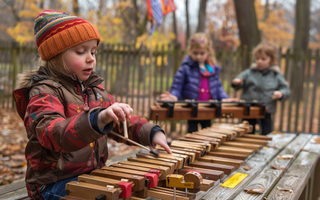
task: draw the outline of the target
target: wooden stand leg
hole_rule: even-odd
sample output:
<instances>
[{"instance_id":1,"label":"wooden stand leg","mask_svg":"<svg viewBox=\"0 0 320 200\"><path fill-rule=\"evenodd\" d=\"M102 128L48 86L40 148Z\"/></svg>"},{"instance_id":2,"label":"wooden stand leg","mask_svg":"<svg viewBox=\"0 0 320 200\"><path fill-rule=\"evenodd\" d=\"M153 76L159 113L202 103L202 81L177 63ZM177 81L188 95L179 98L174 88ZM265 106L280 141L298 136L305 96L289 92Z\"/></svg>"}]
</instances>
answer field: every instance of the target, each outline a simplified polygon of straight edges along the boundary
<instances>
[{"instance_id":1,"label":"wooden stand leg","mask_svg":"<svg viewBox=\"0 0 320 200\"><path fill-rule=\"evenodd\" d=\"M320 197L320 189L319 191L320 185L320 159L318 159L318 161L315 167L314 174L313 179L314 177L313 187L312 185L313 189L312 196L312 200L318 200Z\"/></svg>"}]
</instances>

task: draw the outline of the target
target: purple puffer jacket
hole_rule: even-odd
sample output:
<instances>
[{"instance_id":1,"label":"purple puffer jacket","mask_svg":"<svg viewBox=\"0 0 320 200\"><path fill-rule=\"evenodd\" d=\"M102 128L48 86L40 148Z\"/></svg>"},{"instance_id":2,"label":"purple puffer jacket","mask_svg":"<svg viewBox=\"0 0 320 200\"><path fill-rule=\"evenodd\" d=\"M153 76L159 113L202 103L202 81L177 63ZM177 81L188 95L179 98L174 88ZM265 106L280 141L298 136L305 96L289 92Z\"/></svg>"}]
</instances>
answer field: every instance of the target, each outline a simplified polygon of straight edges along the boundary
<instances>
[{"instance_id":1,"label":"purple puffer jacket","mask_svg":"<svg viewBox=\"0 0 320 200\"><path fill-rule=\"evenodd\" d=\"M198 62L194 61L188 56L187 56L182 63L182 64L174 76L174 80L172 84L170 93L176 96L179 100L186 99L191 99L198 100L199 92L200 76L201 76ZM219 67L214 65L215 73L209 77L209 83L210 93L213 99L219 100L230 97L225 93L219 78L219 73L223 70Z\"/></svg>"}]
</instances>

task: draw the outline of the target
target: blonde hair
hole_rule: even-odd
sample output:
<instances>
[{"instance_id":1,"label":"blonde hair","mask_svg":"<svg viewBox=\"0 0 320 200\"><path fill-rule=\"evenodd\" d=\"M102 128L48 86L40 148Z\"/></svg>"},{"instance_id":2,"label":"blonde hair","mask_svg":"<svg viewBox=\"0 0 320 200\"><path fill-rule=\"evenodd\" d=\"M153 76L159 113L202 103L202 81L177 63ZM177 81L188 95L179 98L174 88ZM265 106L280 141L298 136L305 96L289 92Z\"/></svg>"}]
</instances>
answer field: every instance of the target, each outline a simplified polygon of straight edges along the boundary
<instances>
[{"instance_id":1,"label":"blonde hair","mask_svg":"<svg viewBox=\"0 0 320 200\"><path fill-rule=\"evenodd\" d=\"M49 77L55 80L62 75L66 75L71 74L64 61L64 56L67 50L66 50L53 57L46 61L41 60L41 57L37 62L37 66L43 66L47 70ZM36 74L38 71L37 69Z\"/></svg>"},{"instance_id":2,"label":"blonde hair","mask_svg":"<svg viewBox=\"0 0 320 200\"><path fill-rule=\"evenodd\" d=\"M277 48L273 43L267 42L262 42L255 47L252 52L253 56L255 57L264 53L266 55L271 58L270 64L271 63L273 65L277 63Z\"/></svg>"},{"instance_id":3,"label":"blonde hair","mask_svg":"<svg viewBox=\"0 0 320 200\"><path fill-rule=\"evenodd\" d=\"M188 50L190 50L194 48L203 48L207 49L209 53L208 54L208 58L211 63L215 65L216 64L217 64L215 53L215 52L212 47L212 42L210 38L207 34L203 33L195 33L189 38L188 45Z\"/></svg>"}]
</instances>

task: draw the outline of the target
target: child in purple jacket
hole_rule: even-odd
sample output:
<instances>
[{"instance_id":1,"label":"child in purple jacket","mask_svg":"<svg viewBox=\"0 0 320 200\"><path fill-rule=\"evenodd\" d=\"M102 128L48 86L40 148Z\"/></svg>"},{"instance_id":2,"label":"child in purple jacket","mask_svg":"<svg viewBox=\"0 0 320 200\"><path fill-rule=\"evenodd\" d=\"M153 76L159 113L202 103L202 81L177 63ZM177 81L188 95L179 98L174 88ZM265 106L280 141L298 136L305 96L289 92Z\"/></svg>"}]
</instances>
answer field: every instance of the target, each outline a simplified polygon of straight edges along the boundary
<instances>
[{"instance_id":1,"label":"child in purple jacket","mask_svg":"<svg viewBox=\"0 0 320 200\"><path fill-rule=\"evenodd\" d=\"M217 63L216 60L214 51L212 48L212 42L205 33L196 33L189 39L188 46L188 51L189 55L184 60L175 75L174 78L170 93L161 94L161 100L173 101L189 99L201 101L209 101L210 99L219 100L219 101L223 99L236 100L234 99L229 99L229 96L225 92L219 78L219 74L222 70L220 67L213 65ZM198 123L200 123L202 128L208 127L212 124L210 120L188 120L188 133L194 132L198 130Z\"/></svg>"}]
</instances>

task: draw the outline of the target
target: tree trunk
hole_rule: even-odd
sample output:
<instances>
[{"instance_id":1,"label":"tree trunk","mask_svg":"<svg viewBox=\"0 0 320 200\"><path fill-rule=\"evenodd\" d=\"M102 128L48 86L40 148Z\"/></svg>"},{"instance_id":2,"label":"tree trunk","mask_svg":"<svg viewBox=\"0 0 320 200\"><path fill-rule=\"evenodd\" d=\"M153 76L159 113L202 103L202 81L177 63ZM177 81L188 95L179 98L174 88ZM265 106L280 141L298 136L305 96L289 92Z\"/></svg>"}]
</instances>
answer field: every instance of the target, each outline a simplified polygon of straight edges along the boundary
<instances>
[{"instance_id":1,"label":"tree trunk","mask_svg":"<svg viewBox=\"0 0 320 200\"><path fill-rule=\"evenodd\" d=\"M99 5L97 13L98 18L99 20L102 16L104 12L103 8L105 8L104 1L105 0L99 0Z\"/></svg>"},{"instance_id":2,"label":"tree trunk","mask_svg":"<svg viewBox=\"0 0 320 200\"><path fill-rule=\"evenodd\" d=\"M200 0L199 5L198 22L197 32L203 32L205 31L206 17L206 10L207 0Z\"/></svg>"},{"instance_id":3,"label":"tree trunk","mask_svg":"<svg viewBox=\"0 0 320 200\"><path fill-rule=\"evenodd\" d=\"M185 43L187 47L188 41L188 40L190 37L190 29L189 14L189 10L188 5L189 3L188 2L190 1L186 0L185 1L186 17L186 37L185 39L186 43Z\"/></svg>"},{"instance_id":4,"label":"tree trunk","mask_svg":"<svg viewBox=\"0 0 320 200\"><path fill-rule=\"evenodd\" d=\"M146 30L146 26L148 21L148 14L146 13L142 23L138 25L137 34L136 33L136 38L142 35L143 35Z\"/></svg>"},{"instance_id":5,"label":"tree trunk","mask_svg":"<svg viewBox=\"0 0 320 200\"><path fill-rule=\"evenodd\" d=\"M172 15L173 19L173 31L175 35L175 39L173 40L177 41L178 40L178 36L177 25L176 14L174 10Z\"/></svg>"},{"instance_id":6,"label":"tree trunk","mask_svg":"<svg viewBox=\"0 0 320 200\"><path fill-rule=\"evenodd\" d=\"M296 3L296 7L295 12L296 10L295 23L295 31L293 44L293 48L294 52L301 51L306 52L308 47L309 40L310 22L310 0L297 0Z\"/></svg>"},{"instance_id":7,"label":"tree trunk","mask_svg":"<svg viewBox=\"0 0 320 200\"><path fill-rule=\"evenodd\" d=\"M261 34L258 28L257 19L254 4L254 0L234 0L234 4L235 8L238 27L239 31L239 35L241 43L241 47L246 51L244 61L244 63L243 63L245 67L249 67L250 63L250 53L251 49L259 43L261 39Z\"/></svg>"},{"instance_id":8,"label":"tree trunk","mask_svg":"<svg viewBox=\"0 0 320 200\"><path fill-rule=\"evenodd\" d=\"M266 0L265 7L264 16L263 21L266 21L267 17L268 19L269 11L270 11L269 8L269 0Z\"/></svg>"},{"instance_id":9,"label":"tree trunk","mask_svg":"<svg viewBox=\"0 0 320 200\"><path fill-rule=\"evenodd\" d=\"M138 15L139 11L138 7L137 0L133 0L133 12L132 14L134 26L133 30L133 34L136 35L138 27L139 27L139 20Z\"/></svg>"},{"instance_id":10,"label":"tree trunk","mask_svg":"<svg viewBox=\"0 0 320 200\"><path fill-rule=\"evenodd\" d=\"M44 10L44 0L40 0L40 4L39 7Z\"/></svg>"}]
</instances>

